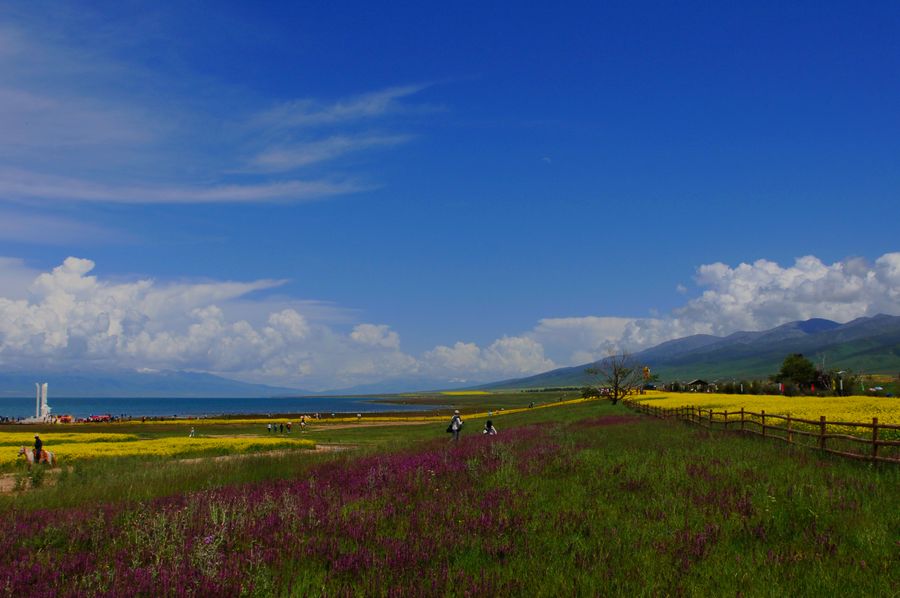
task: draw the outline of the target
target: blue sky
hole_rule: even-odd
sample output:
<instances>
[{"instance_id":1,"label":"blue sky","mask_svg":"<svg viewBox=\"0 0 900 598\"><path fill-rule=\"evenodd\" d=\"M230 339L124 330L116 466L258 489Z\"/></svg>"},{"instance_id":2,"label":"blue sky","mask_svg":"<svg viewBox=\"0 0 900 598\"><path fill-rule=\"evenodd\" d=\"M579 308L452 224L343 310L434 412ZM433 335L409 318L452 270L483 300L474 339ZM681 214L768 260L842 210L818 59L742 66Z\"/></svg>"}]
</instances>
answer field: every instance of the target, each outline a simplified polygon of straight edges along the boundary
<instances>
[{"instance_id":1,"label":"blue sky","mask_svg":"<svg viewBox=\"0 0 900 598\"><path fill-rule=\"evenodd\" d=\"M333 388L383 380L468 382L530 373L695 332L725 333L815 316L849 319L882 311L900 313L900 261L896 239L900 177L900 5L894 2L759 2L744 6L691 3L590 3L526 7L505 3L202 3L92 3L10 2L0 8L0 252L1 367L193 369L311 388ZM147 293L183 297L167 310L148 308Z\"/></svg>"}]
</instances>

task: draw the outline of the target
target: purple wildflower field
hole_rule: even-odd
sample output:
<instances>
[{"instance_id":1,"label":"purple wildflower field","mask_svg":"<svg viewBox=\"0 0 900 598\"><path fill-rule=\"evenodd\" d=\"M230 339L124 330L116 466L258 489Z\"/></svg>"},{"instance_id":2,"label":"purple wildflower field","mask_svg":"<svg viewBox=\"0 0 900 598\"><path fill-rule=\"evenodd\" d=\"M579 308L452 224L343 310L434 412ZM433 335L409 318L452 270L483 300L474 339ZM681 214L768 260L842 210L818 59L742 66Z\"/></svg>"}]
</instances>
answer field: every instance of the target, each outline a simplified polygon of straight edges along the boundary
<instances>
[{"instance_id":1,"label":"purple wildflower field","mask_svg":"<svg viewBox=\"0 0 900 598\"><path fill-rule=\"evenodd\" d=\"M727 434L715 434L610 408L568 421L505 428L500 436L464 435L458 444L442 438L368 454L341 454L308 466L292 479L235 484L144 501L52 509L9 509L0 536L0 596L264 596L619 595L650 594L681 595L896 595L900 588L900 516L896 470L870 468Z\"/></svg>"},{"instance_id":2,"label":"purple wildflower field","mask_svg":"<svg viewBox=\"0 0 900 598\"><path fill-rule=\"evenodd\" d=\"M455 586L474 594L514 591L514 585L468 569L448 567L452 555L469 552L499 562L527 546L521 503L528 497L500 487L486 489L476 481L504 466L504 456L512 449L529 469L540 467L555 450L535 428L523 428L496 438L470 438L456 446L437 441L417 451L338 460L314 468L307 479L243 485L164 498L140 506L126 505L14 513L0 532L0 589L7 596L202 595L232 596L262 592L306 592L327 588L337 594L435 595Z\"/></svg>"}]
</instances>

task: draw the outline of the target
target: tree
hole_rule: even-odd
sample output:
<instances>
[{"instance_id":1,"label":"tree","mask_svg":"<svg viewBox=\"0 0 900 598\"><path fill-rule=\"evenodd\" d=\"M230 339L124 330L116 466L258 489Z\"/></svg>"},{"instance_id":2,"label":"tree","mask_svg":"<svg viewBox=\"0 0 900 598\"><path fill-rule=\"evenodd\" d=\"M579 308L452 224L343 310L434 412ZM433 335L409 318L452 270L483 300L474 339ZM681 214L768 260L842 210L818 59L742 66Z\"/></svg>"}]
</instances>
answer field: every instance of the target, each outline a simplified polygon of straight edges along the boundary
<instances>
[{"instance_id":1,"label":"tree","mask_svg":"<svg viewBox=\"0 0 900 598\"><path fill-rule=\"evenodd\" d=\"M601 396L599 389L590 386L586 386L581 389L581 394L582 398L592 398Z\"/></svg>"},{"instance_id":2,"label":"tree","mask_svg":"<svg viewBox=\"0 0 900 598\"><path fill-rule=\"evenodd\" d=\"M806 389L817 380L818 375L814 364L808 359L801 354L795 353L787 356L783 362L780 371L773 379L777 382L792 382Z\"/></svg>"},{"instance_id":3,"label":"tree","mask_svg":"<svg viewBox=\"0 0 900 598\"><path fill-rule=\"evenodd\" d=\"M618 400L638 391L643 383L643 370L627 352L620 354L613 354L603 360L599 361L596 365L585 370L587 374L598 377L607 391L607 395L613 404L617 404Z\"/></svg>"}]
</instances>

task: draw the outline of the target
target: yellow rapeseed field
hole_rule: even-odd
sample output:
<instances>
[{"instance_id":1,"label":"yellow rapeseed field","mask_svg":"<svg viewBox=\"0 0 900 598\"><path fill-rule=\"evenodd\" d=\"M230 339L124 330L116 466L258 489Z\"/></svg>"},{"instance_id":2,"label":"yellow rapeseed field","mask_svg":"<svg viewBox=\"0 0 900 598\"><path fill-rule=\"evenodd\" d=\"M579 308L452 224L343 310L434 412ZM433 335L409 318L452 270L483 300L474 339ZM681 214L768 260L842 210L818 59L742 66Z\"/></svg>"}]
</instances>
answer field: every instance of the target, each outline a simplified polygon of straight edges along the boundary
<instances>
[{"instance_id":1,"label":"yellow rapeseed field","mask_svg":"<svg viewBox=\"0 0 900 598\"><path fill-rule=\"evenodd\" d=\"M45 443L59 444L76 442L81 443L118 442L137 440L138 436L132 434L114 433L91 433L69 432L52 432L39 434ZM34 432L0 432L0 446L31 446L34 441Z\"/></svg>"},{"instance_id":2,"label":"yellow rapeseed field","mask_svg":"<svg viewBox=\"0 0 900 598\"><path fill-rule=\"evenodd\" d=\"M687 406L693 406L705 409L737 411L743 408L747 411L757 412L764 411L768 414L787 415L798 418L818 421L821 416L825 416L827 421L835 421L859 423L871 423L873 417L877 417L880 424L900 424L900 398L869 397L865 396L831 397L789 397L778 395L759 395L700 393L674 393L652 392L637 398L640 402L650 405L668 408Z\"/></svg>"},{"instance_id":3,"label":"yellow rapeseed field","mask_svg":"<svg viewBox=\"0 0 900 598\"><path fill-rule=\"evenodd\" d=\"M272 417L274 418L201 418L191 419L187 418L160 420L148 420L145 425L169 425L194 426L201 427L207 425L259 425L263 428L268 424L277 424L291 422L295 429L300 429L299 418ZM418 414L385 416L376 414L363 414L358 418L354 415L347 415L317 420L311 417L306 418L307 425L320 425L353 423L357 422L368 423L377 422L381 423L404 422L432 422L445 421L449 420L449 415L428 415ZM550 403L536 404L534 408L525 407L500 410L493 410L490 415L495 417L500 415L518 413L534 409L549 408L582 403L588 401L596 401L596 398L588 399L579 398L565 401L559 401ZM469 418L479 418L488 417L488 411L477 412L464 414ZM132 421L126 422L111 422L108 426L125 425L134 426L137 422Z\"/></svg>"},{"instance_id":4,"label":"yellow rapeseed field","mask_svg":"<svg viewBox=\"0 0 900 598\"><path fill-rule=\"evenodd\" d=\"M207 452L244 453L265 450L284 449L315 448L315 441L304 439L272 438L260 437L170 437L157 439L139 440L127 440L119 442L70 442L57 445L47 441L44 446L54 452L61 461L68 462L79 459L88 459L131 456L176 457ZM9 465L17 460L17 451L11 446L0 451L0 466Z\"/></svg>"}]
</instances>

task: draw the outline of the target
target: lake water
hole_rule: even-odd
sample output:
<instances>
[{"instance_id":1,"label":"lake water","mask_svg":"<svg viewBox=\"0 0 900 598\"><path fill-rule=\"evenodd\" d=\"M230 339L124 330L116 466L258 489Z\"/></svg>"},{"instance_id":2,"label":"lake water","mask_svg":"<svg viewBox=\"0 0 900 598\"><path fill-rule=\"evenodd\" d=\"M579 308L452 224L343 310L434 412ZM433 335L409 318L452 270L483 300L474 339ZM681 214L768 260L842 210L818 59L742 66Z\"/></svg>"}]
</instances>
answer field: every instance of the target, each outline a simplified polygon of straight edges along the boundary
<instances>
[{"instance_id":1,"label":"lake water","mask_svg":"<svg viewBox=\"0 0 900 598\"><path fill-rule=\"evenodd\" d=\"M54 415L71 415L77 418L93 415L110 414L114 416L127 415L132 417L151 416L163 416L170 417L288 413L292 414L359 413L410 411L420 411L439 408L435 406L377 403L355 397L297 397L275 398L74 398L52 397L47 400ZM0 398L0 416L22 418L34 416L35 398Z\"/></svg>"}]
</instances>

